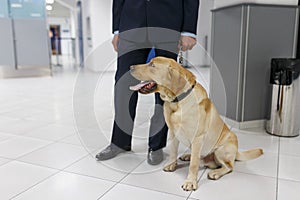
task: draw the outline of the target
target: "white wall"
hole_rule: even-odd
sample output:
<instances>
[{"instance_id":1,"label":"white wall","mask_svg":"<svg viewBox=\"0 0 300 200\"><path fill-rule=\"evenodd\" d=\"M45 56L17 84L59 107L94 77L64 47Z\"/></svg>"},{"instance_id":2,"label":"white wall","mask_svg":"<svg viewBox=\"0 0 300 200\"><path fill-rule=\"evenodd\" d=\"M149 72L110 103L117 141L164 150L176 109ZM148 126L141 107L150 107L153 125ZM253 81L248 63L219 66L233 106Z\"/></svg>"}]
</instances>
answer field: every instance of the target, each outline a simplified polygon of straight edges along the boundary
<instances>
[{"instance_id":1,"label":"white wall","mask_svg":"<svg viewBox=\"0 0 300 200\"><path fill-rule=\"evenodd\" d=\"M198 30L198 41L204 48L205 40L205 36L208 36L208 52L210 52L210 48L211 48L210 44L211 38L211 33L212 19L212 15L211 10L213 9L214 5L214 0L201 0L201 4L199 13Z\"/></svg>"},{"instance_id":2,"label":"white wall","mask_svg":"<svg viewBox=\"0 0 300 200\"><path fill-rule=\"evenodd\" d=\"M116 59L116 54L113 50L111 43L112 37L112 0L85 0L87 1L82 1L83 5L83 18L84 42L85 62L85 66L95 71L101 71L106 70L107 65L112 61ZM90 18L90 34L88 28L87 19Z\"/></svg>"},{"instance_id":3,"label":"white wall","mask_svg":"<svg viewBox=\"0 0 300 200\"><path fill-rule=\"evenodd\" d=\"M208 54L210 53L211 47L211 33L212 19L212 15L211 10L213 9L214 5L214 0L201 0L200 2L199 17L198 22L197 39L197 43L202 47L197 46L191 51L188 52L186 56L189 61L193 64L197 66L209 65L210 64L210 60ZM204 51L205 45L205 36L209 37L208 38L208 45L207 52Z\"/></svg>"},{"instance_id":4,"label":"white wall","mask_svg":"<svg viewBox=\"0 0 300 200\"><path fill-rule=\"evenodd\" d=\"M88 47L86 39L86 19L85 21L86 17L87 17L91 15L90 8L90 1L92 0L84 0L86 1L81 1L82 3L82 22L83 34L84 50L84 56L86 57L89 53L91 51ZM78 22L77 19L77 13L76 16L76 23ZM78 31L78 26L77 29Z\"/></svg>"},{"instance_id":5,"label":"white wall","mask_svg":"<svg viewBox=\"0 0 300 200\"><path fill-rule=\"evenodd\" d=\"M97 46L109 39L111 39L112 35L112 0L98 1L100 0L91 0L91 20L92 32L93 42L94 46Z\"/></svg>"}]
</instances>

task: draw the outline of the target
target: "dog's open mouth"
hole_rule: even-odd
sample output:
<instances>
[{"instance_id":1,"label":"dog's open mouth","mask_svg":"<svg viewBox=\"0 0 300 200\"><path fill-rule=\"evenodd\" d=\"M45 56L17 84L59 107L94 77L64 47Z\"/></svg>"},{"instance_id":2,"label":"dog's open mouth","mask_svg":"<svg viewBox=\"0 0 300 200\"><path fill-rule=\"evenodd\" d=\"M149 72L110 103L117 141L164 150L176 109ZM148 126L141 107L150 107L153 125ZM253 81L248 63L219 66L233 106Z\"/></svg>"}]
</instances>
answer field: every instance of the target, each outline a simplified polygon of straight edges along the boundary
<instances>
[{"instance_id":1,"label":"dog's open mouth","mask_svg":"<svg viewBox=\"0 0 300 200\"><path fill-rule=\"evenodd\" d=\"M155 90L157 89L157 83L153 81L142 81L142 82L134 86L130 86L130 90L137 91L143 94L146 94L151 93Z\"/></svg>"}]
</instances>

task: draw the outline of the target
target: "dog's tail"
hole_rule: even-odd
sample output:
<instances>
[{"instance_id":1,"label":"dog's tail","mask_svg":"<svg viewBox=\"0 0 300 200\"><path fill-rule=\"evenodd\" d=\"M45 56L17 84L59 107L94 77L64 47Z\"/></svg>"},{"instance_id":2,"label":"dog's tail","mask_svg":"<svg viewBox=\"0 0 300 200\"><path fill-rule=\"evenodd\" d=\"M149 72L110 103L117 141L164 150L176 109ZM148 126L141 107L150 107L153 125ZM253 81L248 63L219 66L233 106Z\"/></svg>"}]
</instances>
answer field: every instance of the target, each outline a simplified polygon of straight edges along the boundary
<instances>
[{"instance_id":1,"label":"dog's tail","mask_svg":"<svg viewBox=\"0 0 300 200\"><path fill-rule=\"evenodd\" d=\"M236 160L239 161L245 161L249 160L254 159L262 155L263 154L263 150L261 149L254 149L250 150L242 152L238 152L236 155Z\"/></svg>"}]
</instances>

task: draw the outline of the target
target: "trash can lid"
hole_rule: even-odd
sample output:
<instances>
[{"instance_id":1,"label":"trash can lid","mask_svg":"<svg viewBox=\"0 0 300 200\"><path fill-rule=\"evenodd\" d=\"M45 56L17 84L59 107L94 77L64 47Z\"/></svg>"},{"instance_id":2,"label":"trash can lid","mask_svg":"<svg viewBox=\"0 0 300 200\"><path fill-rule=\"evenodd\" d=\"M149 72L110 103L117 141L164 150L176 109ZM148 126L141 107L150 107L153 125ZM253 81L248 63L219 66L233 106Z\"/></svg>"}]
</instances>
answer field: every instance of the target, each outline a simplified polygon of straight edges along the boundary
<instances>
[{"instance_id":1,"label":"trash can lid","mask_svg":"<svg viewBox=\"0 0 300 200\"><path fill-rule=\"evenodd\" d=\"M294 79L295 80L299 76L300 66L300 59L288 58L273 58L271 61L271 75L270 82L271 84L284 85L291 85Z\"/></svg>"}]
</instances>

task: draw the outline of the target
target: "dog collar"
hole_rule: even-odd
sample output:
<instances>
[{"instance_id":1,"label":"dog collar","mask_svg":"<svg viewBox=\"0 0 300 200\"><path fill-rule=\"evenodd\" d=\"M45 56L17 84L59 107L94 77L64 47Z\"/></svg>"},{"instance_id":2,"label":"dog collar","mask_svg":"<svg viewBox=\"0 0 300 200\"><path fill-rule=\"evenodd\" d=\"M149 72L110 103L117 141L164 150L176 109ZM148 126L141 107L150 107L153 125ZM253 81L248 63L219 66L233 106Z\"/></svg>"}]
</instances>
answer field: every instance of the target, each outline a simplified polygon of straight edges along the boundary
<instances>
[{"instance_id":1,"label":"dog collar","mask_svg":"<svg viewBox=\"0 0 300 200\"><path fill-rule=\"evenodd\" d=\"M172 102L172 103L176 103L182 100L188 96L192 91L195 86L195 85L196 84L192 85L192 87L187 91L183 93L176 97L175 98Z\"/></svg>"}]
</instances>

